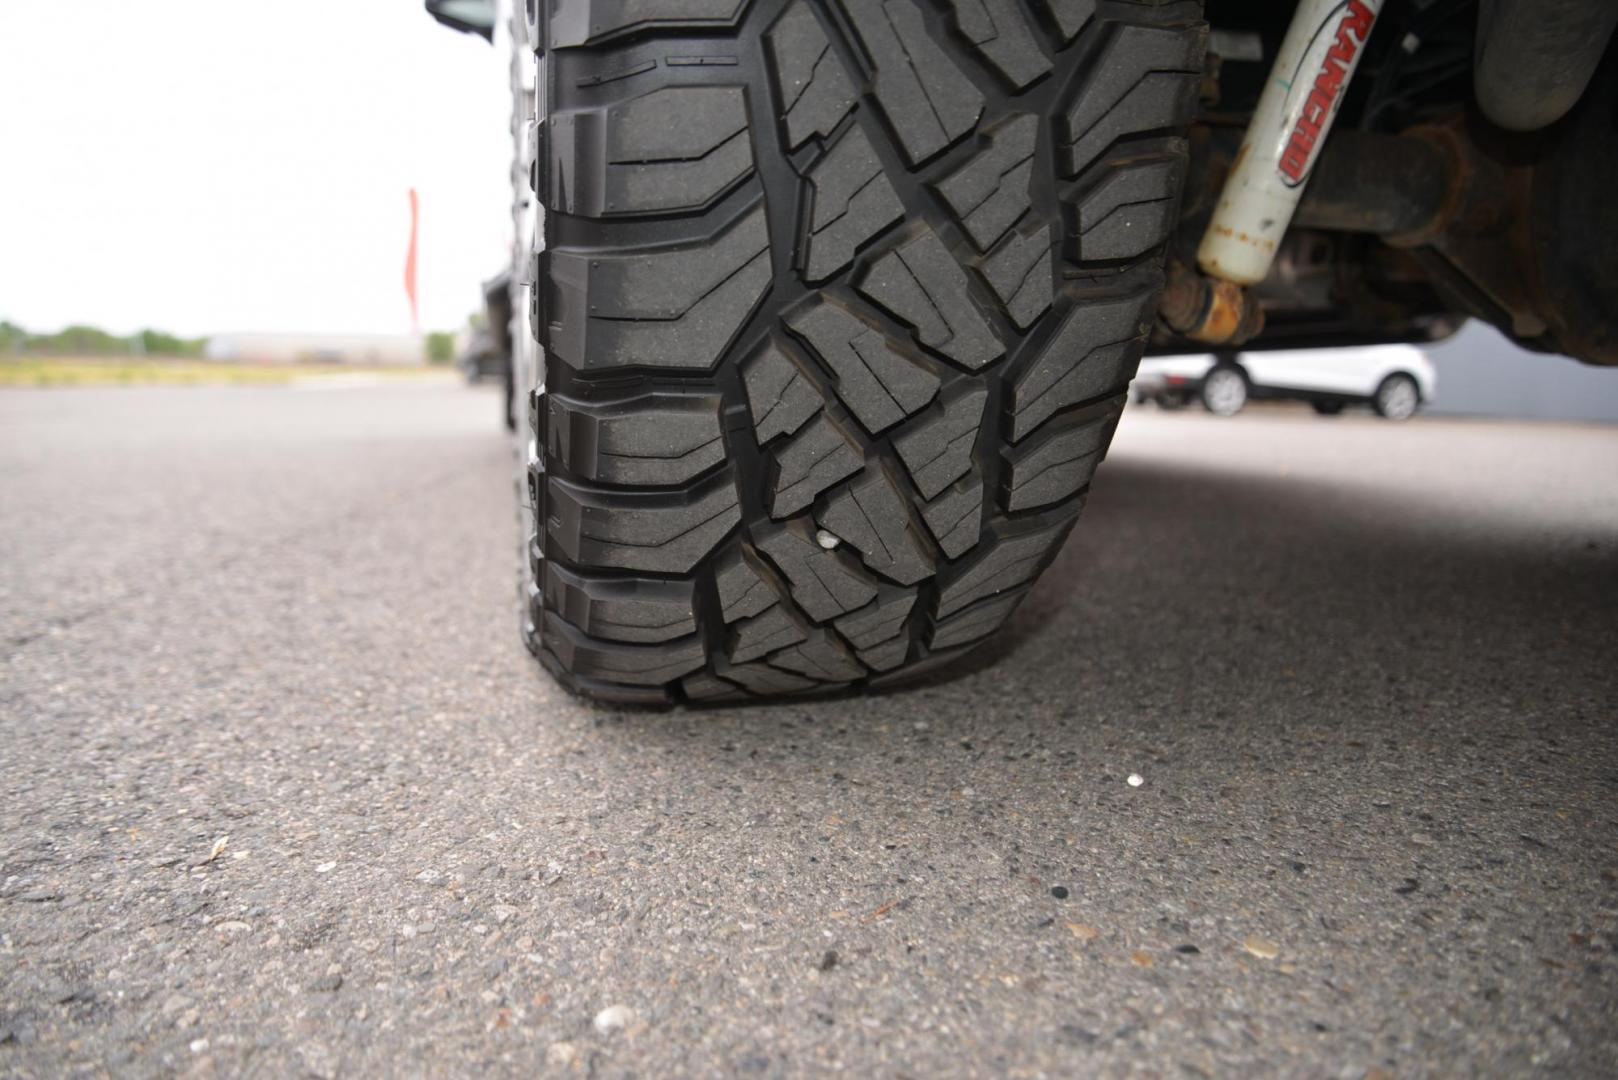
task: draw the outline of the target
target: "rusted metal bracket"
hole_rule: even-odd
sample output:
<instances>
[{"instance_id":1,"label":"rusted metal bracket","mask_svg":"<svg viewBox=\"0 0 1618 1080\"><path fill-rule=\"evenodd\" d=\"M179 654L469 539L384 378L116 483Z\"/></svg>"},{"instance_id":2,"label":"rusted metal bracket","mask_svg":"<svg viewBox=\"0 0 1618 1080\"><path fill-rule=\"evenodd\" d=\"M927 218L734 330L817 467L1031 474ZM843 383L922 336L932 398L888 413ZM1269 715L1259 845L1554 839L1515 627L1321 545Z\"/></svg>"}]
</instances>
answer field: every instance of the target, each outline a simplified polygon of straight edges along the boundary
<instances>
[{"instance_id":1,"label":"rusted metal bracket","mask_svg":"<svg viewBox=\"0 0 1618 1080\"><path fill-rule=\"evenodd\" d=\"M1263 329L1263 313L1252 294L1236 283L1211 277L1191 269L1177 261L1170 261L1166 285L1160 303L1159 312L1166 325L1178 334L1191 340L1213 345L1239 345L1256 336Z\"/></svg>"}]
</instances>

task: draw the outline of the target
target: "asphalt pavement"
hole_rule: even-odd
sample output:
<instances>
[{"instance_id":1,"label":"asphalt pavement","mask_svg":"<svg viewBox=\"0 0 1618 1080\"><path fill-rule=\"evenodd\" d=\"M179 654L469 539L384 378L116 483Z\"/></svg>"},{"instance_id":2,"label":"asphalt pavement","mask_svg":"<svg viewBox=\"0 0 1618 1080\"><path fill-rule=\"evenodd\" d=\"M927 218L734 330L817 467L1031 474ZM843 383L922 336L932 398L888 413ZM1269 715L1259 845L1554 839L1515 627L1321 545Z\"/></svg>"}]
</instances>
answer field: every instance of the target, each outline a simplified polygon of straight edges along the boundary
<instances>
[{"instance_id":1,"label":"asphalt pavement","mask_svg":"<svg viewBox=\"0 0 1618 1080\"><path fill-rule=\"evenodd\" d=\"M303 389L111 389L0 392L0 1074L790 1076L839 1070L858 1077L1147 1075L1384 1077L1618 1074L1618 428L1421 419L1403 425L1269 408L1233 420L1132 410L1073 541L999 641L951 679L880 697L658 714L572 701L534 665L516 638L512 478L492 392L440 385Z\"/></svg>"}]
</instances>

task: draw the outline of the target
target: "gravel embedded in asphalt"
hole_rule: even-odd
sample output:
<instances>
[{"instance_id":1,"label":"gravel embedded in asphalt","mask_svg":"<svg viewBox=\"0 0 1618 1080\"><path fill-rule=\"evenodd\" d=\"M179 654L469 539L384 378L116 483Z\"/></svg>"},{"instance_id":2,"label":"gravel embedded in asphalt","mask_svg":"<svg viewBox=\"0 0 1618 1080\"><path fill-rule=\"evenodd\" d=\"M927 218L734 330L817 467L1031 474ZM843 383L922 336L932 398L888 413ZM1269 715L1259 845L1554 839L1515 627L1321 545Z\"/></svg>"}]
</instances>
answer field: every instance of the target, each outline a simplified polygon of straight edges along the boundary
<instances>
[{"instance_id":1,"label":"gravel embedded in asphalt","mask_svg":"<svg viewBox=\"0 0 1618 1080\"><path fill-rule=\"evenodd\" d=\"M1614 1074L1618 1068L1618 428L1422 420L1403 425L1261 408L1234 420L1132 410L1073 541L980 664L948 680L882 696L674 713L610 710L571 700L538 670L516 639L512 475L490 392L441 387L0 391L0 632L5 642L0 748L0 1073L34 1077L83 1070L336 1075L511 1073L929 1076Z\"/></svg>"}]
</instances>

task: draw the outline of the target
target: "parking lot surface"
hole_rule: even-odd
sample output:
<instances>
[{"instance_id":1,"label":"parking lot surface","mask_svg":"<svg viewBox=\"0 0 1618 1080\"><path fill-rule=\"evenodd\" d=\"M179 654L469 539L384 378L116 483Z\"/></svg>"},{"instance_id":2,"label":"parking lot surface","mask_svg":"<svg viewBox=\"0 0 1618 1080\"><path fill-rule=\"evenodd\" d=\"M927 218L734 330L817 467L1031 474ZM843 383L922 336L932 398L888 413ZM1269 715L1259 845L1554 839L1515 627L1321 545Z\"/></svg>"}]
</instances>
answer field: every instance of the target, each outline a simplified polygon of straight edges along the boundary
<instances>
[{"instance_id":1,"label":"parking lot surface","mask_svg":"<svg viewBox=\"0 0 1618 1080\"><path fill-rule=\"evenodd\" d=\"M1231 1076L1615 1075L1618 1062L1618 428L1418 419L1406 425L1261 408L1234 420L1132 410L1070 546L977 667L900 694L708 711L624 712L570 700L531 661L516 637L510 466L490 392L445 386L325 389L115 389L0 392L0 1074L580 1075Z\"/></svg>"}]
</instances>

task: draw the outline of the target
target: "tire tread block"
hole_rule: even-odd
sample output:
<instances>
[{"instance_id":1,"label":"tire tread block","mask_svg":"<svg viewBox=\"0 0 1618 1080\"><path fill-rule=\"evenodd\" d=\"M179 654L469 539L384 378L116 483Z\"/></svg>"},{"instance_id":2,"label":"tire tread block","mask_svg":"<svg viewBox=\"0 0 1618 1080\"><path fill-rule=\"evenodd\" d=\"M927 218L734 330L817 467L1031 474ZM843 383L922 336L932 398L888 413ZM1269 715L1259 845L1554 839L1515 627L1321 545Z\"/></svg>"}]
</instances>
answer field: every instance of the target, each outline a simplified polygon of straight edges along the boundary
<instances>
[{"instance_id":1,"label":"tire tread block","mask_svg":"<svg viewBox=\"0 0 1618 1080\"><path fill-rule=\"evenodd\" d=\"M1185 152L1177 147L1157 155L1114 163L1107 176L1075 202L1076 229L1072 239L1072 255L1076 261L1125 260L1137 258L1166 240L1176 224L1179 192L1185 167Z\"/></svg>"},{"instance_id":2,"label":"tire tread block","mask_svg":"<svg viewBox=\"0 0 1618 1080\"><path fill-rule=\"evenodd\" d=\"M548 26L543 35L545 46L555 49L588 45L628 32L652 29L682 29L700 32L732 28L736 23L750 0L561 0L544 8L549 14Z\"/></svg>"},{"instance_id":3,"label":"tire tread block","mask_svg":"<svg viewBox=\"0 0 1618 1080\"><path fill-rule=\"evenodd\" d=\"M1051 70L1052 64L1043 52L1014 0L950 0L959 30L987 60L1017 89L1024 88Z\"/></svg>"},{"instance_id":4,"label":"tire tread block","mask_svg":"<svg viewBox=\"0 0 1618 1080\"><path fill-rule=\"evenodd\" d=\"M601 217L635 213L684 212L703 209L750 174L754 166L744 89L739 86L666 86L614 105L558 113L549 119L545 143L551 158L551 209L563 213Z\"/></svg>"},{"instance_id":5,"label":"tire tread block","mask_svg":"<svg viewBox=\"0 0 1618 1080\"><path fill-rule=\"evenodd\" d=\"M860 651L870 649L903 633L905 622L917 601L915 591L902 591L879 597L864 608L835 620L834 626L844 639Z\"/></svg>"},{"instance_id":6,"label":"tire tread block","mask_svg":"<svg viewBox=\"0 0 1618 1080\"><path fill-rule=\"evenodd\" d=\"M766 291L772 275L764 210L758 206L708 242L672 249L603 252L561 249L548 253L555 300L548 342L552 353L578 370L633 366L704 370L712 368Z\"/></svg>"},{"instance_id":7,"label":"tire tread block","mask_svg":"<svg viewBox=\"0 0 1618 1080\"><path fill-rule=\"evenodd\" d=\"M768 33L769 47L776 74L776 85L786 131L787 149L796 149L814 135L828 137L858 100L855 89L813 12L804 0L796 0Z\"/></svg>"},{"instance_id":8,"label":"tire tread block","mask_svg":"<svg viewBox=\"0 0 1618 1080\"><path fill-rule=\"evenodd\" d=\"M962 648L928 652L900 668L871 679L869 685L874 689L883 689L895 686L910 686L925 681L925 677L936 672L953 672L959 669L968 656L968 649Z\"/></svg>"},{"instance_id":9,"label":"tire tread block","mask_svg":"<svg viewBox=\"0 0 1618 1080\"><path fill-rule=\"evenodd\" d=\"M598 482L631 485L671 485L689 482L723 460L726 455L720 423L720 399L717 394L659 392L610 403L588 403L557 394L546 394L545 449L574 475Z\"/></svg>"},{"instance_id":10,"label":"tire tread block","mask_svg":"<svg viewBox=\"0 0 1618 1080\"><path fill-rule=\"evenodd\" d=\"M761 446L776 436L795 432L825 404L817 389L796 362L773 340L744 369L743 377L751 415L754 419L755 438Z\"/></svg>"},{"instance_id":11,"label":"tire tread block","mask_svg":"<svg viewBox=\"0 0 1618 1080\"><path fill-rule=\"evenodd\" d=\"M694 584L688 581L605 579L591 579L550 561L546 562L544 596L547 606L576 628L594 638L623 643L660 643L695 633L697 627L693 603Z\"/></svg>"},{"instance_id":12,"label":"tire tread block","mask_svg":"<svg viewBox=\"0 0 1618 1080\"><path fill-rule=\"evenodd\" d=\"M994 246L1030 208L1029 184L1032 174L1038 119L1030 114L1017 114L996 126L989 134L989 146L937 185L938 192L950 206L978 249L983 252Z\"/></svg>"},{"instance_id":13,"label":"tire tread block","mask_svg":"<svg viewBox=\"0 0 1618 1080\"><path fill-rule=\"evenodd\" d=\"M720 601L722 619L728 624L747 617L759 614L778 602L780 598L773 586L738 546L733 548L720 558L715 568L715 582Z\"/></svg>"},{"instance_id":14,"label":"tire tread block","mask_svg":"<svg viewBox=\"0 0 1618 1080\"><path fill-rule=\"evenodd\" d=\"M727 470L698 492L661 494L611 492L569 483L554 476L547 477L546 521L548 534L570 561L579 565L670 573L687 573L716 547L741 520L741 510L733 481Z\"/></svg>"},{"instance_id":15,"label":"tire tread block","mask_svg":"<svg viewBox=\"0 0 1618 1080\"><path fill-rule=\"evenodd\" d=\"M924 519L946 556L952 559L957 558L977 544L980 537L983 506L983 480L977 476L958 483L942 495L933 500L924 511Z\"/></svg>"},{"instance_id":16,"label":"tire tread block","mask_svg":"<svg viewBox=\"0 0 1618 1080\"><path fill-rule=\"evenodd\" d=\"M875 672L887 672L899 667L905 663L911 651L911 640L905 636L897 636L889 640L857 652L860 661Z\"/></svg>"},{"instance_id":17,"label":"tire tread block","mask_svg":"<svg viewBox=\"0 0 1618 1080\"><path fill-rule=\"evenodd\" d=\"M870 602L878 593L876 583L844 563L834 552L821 547L802 519L773 528L755 541L757 548L767 556L787 580L792 599L812 620L822 622L858 609Z\"/></svg>"},{"instance_id":18,"label":"tire tread block","mask_svg":"<svg viewBox=\"0 0 1618 1080\"><path fill-rule=\"evenodd\" d=\"M972 131L984 106L984 97L927 33L923 12L910 0L843 0L842 7L874 64L875 94L911 165L917 164Z\"/></svg>"},{"instance_id":19,"label":"tire tread block","mask_svg":"<svg viewBox=\"0 0 1618 1080\"><path fill-rule=\"evenodd\" d=\"M869 672L849 652L824 631L816 631L800 644L793 645L771 656L768 661L771 667L785 670L827 683L845 683L865 676Z\"/></svg>"},{"instance_id":20,"label":"tire tread block","mask_svg":"<svg viewBox=\"0 0 1618 1080\"><path fill-rule=\"evenodd\" d=\"M1120 391L1132 376L1141 345L1150 327L1156 294L1155 289L1075 305L1063 317L1052 342L1016 380L1012 394L1012 438L1018 442L1062 408Z\"/></svg>"},{"instance_id":21,"label":"tire tread block","mask_svg":"<svg viewBox=\"0 0 1618 1080\"><path fill-rule=\"evenodd\" d=\"M741 663L756 659L776 650L805 640L808 635L781 605L775 604L762 613L743 620L733 626L728 658L734 663Z\"/></svg>"},{"instance_id":22,"label":"tire tread block","mask_svg":"<svg viewBox=\"0 0 1618 1080\"><path fill-rule=\"evenodd\" d=\"M1008 314L1020 329L1026 329L1051 306L1053 299L1050 228L1039 222L1036 230L1026 235L1013 230L983 261L983 275L1005 306Z\"/></svg>"},{"instance_id":23,"label":"tire tread block","mask_svg":"<svg viewBox=\"0 0 1618 1080\"><path fill-rule=\"evenodd\" d=\"M1071 42L1095 14L1097 0L1043 0L1043 4L1056 24L1065 42Z\"/></svg>"},{"instance_id":24,"label":"tire tread block","mask_svg":"<svg viewBox=\"0 0 1618 1080\"><path fill-rule=\"evenodd\" d=\"M825 689L824 683L760 663L750 663L737 665L721 666L718 671L724 679L740 684L753 693L761 696L772 697Z\"/></svg>"},{"instance_id":25,"label":"tire tread block","mask_svg":"<svg viewBox=\"0 0 1618 1080\"><path fill-rule=\"evenodd\" d=\"M854 648L861 663L874 671L887 671L903 663L910 653L911 637L906 623L915 605L917 597L914 591L885 593L864 609L836 620L834 624L839 634Z\"/></svg>"},{"instance_id":26,"label":"tire tread block","mask_svg":"<svg viewBox=\"0 0 1618 1080\"><path fill-rule=\"evenodd\" d=\"M903 585L912 585L933 573L934 567L923 547L912 534L907 505L879 465L873 465L856 481L850 483L828 500L818 519L823 529L858 549L865 567Z\"/></svg>"},{"instance_id":27,"label":"tire tread block","mask_svg":"<svg viewBox=\"0 0 1618 1080\"><path fill-rule=\"evenodd\" d=\"M894 445L918 490L924 498L931 499L973 468L973 453L978 441L982 416L987 396L987 387L969 383L967 388L945 403L933 406L930 413L911 422L893 438Z\"/></svg>"},{"instance_id":28,"label":"tire tread block","mask_svg":"<svg viewBox=\"0 0 1618 1080\"><path fill-rule=\"evenodd\" d=\"M545 648L551 651L570 673L585 677L644 687L662 686L702 668L706 662L705 643L697 636L661 645L620 644L598 640L583 634L554 612L545 612Z\"/></svg>"},{"instance_id":29,"label":"tire tread block","mask_svg":"<svg viewBox=\"0 0 1618 1080\"><path fill-rule=\"evenodd\" d=\"M1124 135L1182 126L1194 119L1203 67L1206 31L1201 23L1173 26L1115 23L1105 26L1104 49L1087 67L1059 124L1057 160L1064 175L1077 176Z\"/></svg>"},{"instance_id":30,"label":"tire tread block","mask_svg":"<svg viewBox=\"0 0 1618 1080\"><path fill-rule=\"evenodd\" d=\"M1057 502L1076 493L1089 482L1104 453L1117 419L1117 411L1108 411L1095 418L1084 418L1083 422L1049 431L1041 438L1007 452L1008 480L1005 502L1007 511L1022 511Z\"/></svg>"},{"instance_id":31,"label":"tire tread block","mask_svg":"<svg viewBox=\"0 0 1618 1080\"><path fill-rule=\"evenodd\" d=\"M864 457L858 445L840 430L837 424L822 412L775 452L775 481L770 513L775 519L788 517L809 506L819 493L861 470L864 465Z\"/></svg>"},{"instance_id":32,"label":"tire tread block","mask_svg":"<svg viewBox=\"0 0 1618 1080\"><path fill-rule=\"evenodd\" d=\"M929 643L931 649L946 649L962 646L985 637L999 628L1023 599L1027 590L1020 590L1014 593L983 601L935 624Z\"/></svg>"},{"instance_id":33,"label":"tire tread block","mask_svg":"<svg viewBox=\"0 0 1618 1080\"><path fill-rule=\"evenodd\" d=\"M883 257L860 280L859 291L914 328L920 342L974 371L1002 357L1005 349L973 302L966 272L930 228Z\"/></svg>"},{"instance_id":34,"label":"tire tread block","mask_svg":"<svg viewBox=\"0 0 1618 1080\"><path fill-rule=\"evenodd\" d=\"M1003 536L955 575L940 589L937 618L945 617L978 600L1008 591L1032 580L1056 552L1073 522L1069 519L1028 532Z\"/></svg>"},{"instance_id":35,"label":"tire tread block","mask_svg":"<svg viewBox=\"0 0 1618 1080\"><path fill-rule=\"evenodd\" d=\"M748 695L736 685L704 671L684 678L681 684L682 691L689 700L708 703L722 703L748 700Z\"/></svg>"},{"instance_id":36,"label":"tire tread block","mask_svg":"<svg viewBox=\"0 0 1618 1080\"><path fill-rule=\"evenodd\" d=\"M857 251L872 237L904 216L904 209L863 131L855 126L845 133L825 156L810 166L806 177L812 192L805 276L816 282L830 277L851 263Z\"/></svg>"},{"instance_id":37,"label":"tire tread block","mask_svg":"<svg viewBox=\"0 0 1618 1080\"><path fill-rule=\"evenodd\" d=\"M882 333L836 304L822 303L788 319L790 328L802 337L835 376L835 392L870 433L877 434L921 409L936 395L940 382L937 376L904 356L889 343Z\"/></svg>"}]
</instances>

